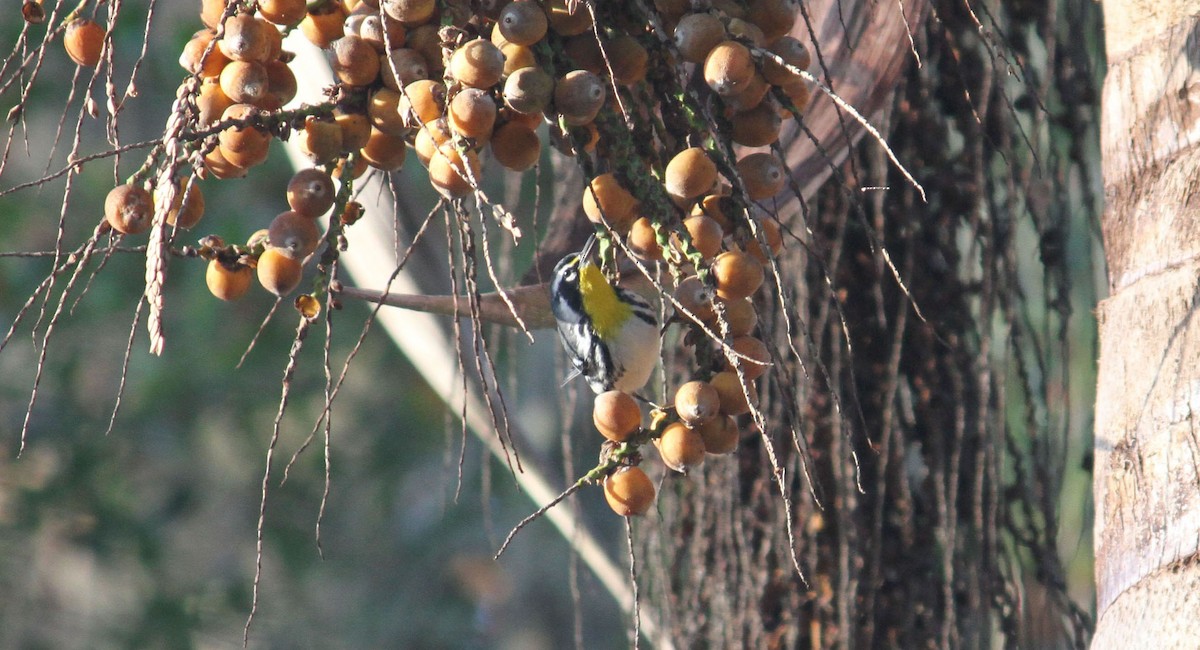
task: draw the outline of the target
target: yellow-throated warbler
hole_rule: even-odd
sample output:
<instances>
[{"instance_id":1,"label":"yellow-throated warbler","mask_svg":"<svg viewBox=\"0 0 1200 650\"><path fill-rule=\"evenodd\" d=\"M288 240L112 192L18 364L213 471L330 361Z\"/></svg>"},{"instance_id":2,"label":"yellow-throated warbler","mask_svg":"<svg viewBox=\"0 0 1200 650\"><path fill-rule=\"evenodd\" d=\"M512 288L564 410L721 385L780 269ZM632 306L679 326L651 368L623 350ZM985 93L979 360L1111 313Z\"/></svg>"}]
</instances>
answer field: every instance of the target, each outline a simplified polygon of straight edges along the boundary
<instances>
[{"instance_id":1,"label":"yellow-throated warbler","mask_svg":"<svg viewBox=\"0 0 1200 650\"><path fill-rule=\"evenodd\" d=\"M632 291L611 285L597 266L586 258L590 245L581 253L570 253L557 264L551 286L551 305L561 339L575 370L571 377L581 373L596 394L614 389L630 393L640 389L646 384L660 355L661 343L656 314L646 300Z\"/></svg>"}]
</instances>

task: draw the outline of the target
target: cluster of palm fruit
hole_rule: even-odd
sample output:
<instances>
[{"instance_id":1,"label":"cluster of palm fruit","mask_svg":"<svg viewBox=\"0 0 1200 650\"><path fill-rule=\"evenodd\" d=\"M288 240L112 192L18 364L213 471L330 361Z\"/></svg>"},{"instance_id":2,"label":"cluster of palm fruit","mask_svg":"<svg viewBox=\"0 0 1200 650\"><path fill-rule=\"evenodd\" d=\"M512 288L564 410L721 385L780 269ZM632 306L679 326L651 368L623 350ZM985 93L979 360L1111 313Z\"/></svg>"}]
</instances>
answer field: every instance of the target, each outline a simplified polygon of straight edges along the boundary
<instances>
[{"instance_id":1,"label":"cluster of palm fruit","mask_svg":"<svg viewBox=\"0 0 1200 650\"><path fill-rule=\"evenodd\" d=\"M637 445L653 439L666 466L683 473L702 463L705 453L728 453L738 445L737 418L751 410L755 380L769 364L769 349L753 335L758 320L750 298L764 282L764 266L781 244L780 229L769 203L787 184L788 172L776 146L783 123L805 109L811 91L802 73L811 63L806 47L790 35L796 16L795 0L626 0L613 4L565 0L261 0L253 2L202 0L202 28L187 44L179 61L195 82L186 128L201 135L191 177L237 178L265 159L273 137L294 137L318 169L302 170L288 187L290 208L243 248L208 236L199 251L209 261L208 284L213 294L228 301L245 293L254 268L263 287L280 296L298 285L302 265L321 239L316 219L335 206L333 178L353 179L370 168L399 170L410 146L428 170L430 183L452 200L479 192L486 156L508 170L526 171L542 157L542 127L556 150L577 158L589 181L581 198L583 210L607 246L644 264L665 264L672 276L669 300L689 331L683 342L695 348L697 372L645 426L635 398L618 392L598 396L593 409L596 427L622 452L607 456L604 481L610 504L623 516L645 512L654 498L653 484L638 467ZM283 112L298 90L281 34L294 28L327 53L338 82L323 105ZM115 231L134 235L151 227L153 202L145 188L133 183L113 189L105 215ZM95 65L100 60L105 30L88 19L75 18L64 32L65 49L79 65ZM169 220L186 229L203 211L199 189L190 180L180 186Z\"/></svg>"},{"instance_id":2,"label":"cluster of palm fruit","mask_svg":"<svg viewBox=\"0 0 1200 650\"><path fill-rule=\"evenodd\" d=\"M758 324L758 315L750 298L764 282L762 260L735 248L718 254L709 268L716 289L708 287L697 275L689 275L677 283L673 296L688 330L682 341L694 348L696 369L691 379L678 386L669 405L651 410L649 425L643 426L643 415L637 400L630 394L615 390L599 394L593 404L593 425L607 439L609 460L602 465L612 471L604 479L605 496L611 508L621 516L643 515L652 505L656 491L648 476L637 465L641 458L631 450L646 439L652 440L665 467L684 474L702 465L707 454L720 455L735 452L742 430L736 418L748 415L757 400L754 381L765 373L772 360L767 345L753 334Z\"/></svg>"}]
</instances>

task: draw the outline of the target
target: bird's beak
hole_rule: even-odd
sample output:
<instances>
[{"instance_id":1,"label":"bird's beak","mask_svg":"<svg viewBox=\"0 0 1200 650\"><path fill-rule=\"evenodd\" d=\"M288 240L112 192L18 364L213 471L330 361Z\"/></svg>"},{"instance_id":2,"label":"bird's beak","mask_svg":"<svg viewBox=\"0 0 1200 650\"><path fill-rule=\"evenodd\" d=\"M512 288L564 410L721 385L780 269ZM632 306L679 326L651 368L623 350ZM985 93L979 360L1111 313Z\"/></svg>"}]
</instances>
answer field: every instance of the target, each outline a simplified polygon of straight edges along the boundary
<instances>
[{"instance_id":1,"label":"bird's beak","mask_svg":"<svg viewBox=\"0 0 1200 650\"><path fill-rule=\"evenodd\" d=\"M587 261L596 245L597 239L595 233L589 236L579 254L580 263Z\"/></svg>"}]
</instances>

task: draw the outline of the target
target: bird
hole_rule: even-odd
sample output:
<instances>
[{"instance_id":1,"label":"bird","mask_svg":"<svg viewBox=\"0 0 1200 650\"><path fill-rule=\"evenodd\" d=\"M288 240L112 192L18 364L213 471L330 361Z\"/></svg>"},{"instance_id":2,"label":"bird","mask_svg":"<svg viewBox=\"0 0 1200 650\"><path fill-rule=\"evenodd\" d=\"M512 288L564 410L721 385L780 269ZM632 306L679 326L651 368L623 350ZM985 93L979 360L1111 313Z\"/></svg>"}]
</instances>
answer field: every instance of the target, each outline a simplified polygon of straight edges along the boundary
<instances>
[{"instance_id":1,"label":"bird","mask_svg":"<svg viewBox=\"0 0 1200 650\"><path fill-rule=\"evenodd\" d=\"M581 374L595 394L616 390L632 394L646 385L661 354L661 339L657 315L649 303L635 292L610 284L599 267L588 259L592 241L580 252L567 254L556 266L550 287L551 307L562 343L571 361L574 370L566 382Z\"/></svg>"}]
</instances>

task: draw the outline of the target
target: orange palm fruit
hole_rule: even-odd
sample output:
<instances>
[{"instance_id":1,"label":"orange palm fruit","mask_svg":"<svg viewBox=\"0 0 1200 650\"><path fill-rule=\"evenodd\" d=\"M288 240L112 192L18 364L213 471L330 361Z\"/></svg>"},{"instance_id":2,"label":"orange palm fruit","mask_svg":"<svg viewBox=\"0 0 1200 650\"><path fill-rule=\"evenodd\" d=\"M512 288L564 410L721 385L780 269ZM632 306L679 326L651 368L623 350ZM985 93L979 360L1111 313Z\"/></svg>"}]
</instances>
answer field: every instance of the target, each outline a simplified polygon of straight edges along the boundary
<instances>
[{"instance_id":1,"label":"orange palm fruit","mask_svg":"<svg viewBox=\"0 0 1200 650\"><path fill-rule=\"evenodd\" d=\"M125 184L113 188L106 197L104 205L104 212L107 223L117 232L128 235L144 233L151 228L154 212L153 199L149 192L139 185Z\"/></svg>"},{"instance_id":2,"label":"orange palm fruit","mask_svg":"<svg viewBox=\"0 0 1200 650\"><path fill-rule=\"evenodd\" d=\"M63 38L64 47L67 53L76 64L86 67L94 67L99 63L103 49L105 34L105 29L92 20L83 18L76 18L67 25Z\"/></svg>"},{"instance_id":3,"label":"orange palm fruit","mask_svg":"<svg viewBox=\"0 0 1200 650\"><path fill-rule=\"evenodd\" d=\"M603 486L607 503L620 516L636 516L645 514L650 508L653 503L655 495L654 485L644 471L637 467L622 467L604 479Z\"/></svg>"},{"instance_id":4,"label":"orange palm fruit","mask_svg":"<svg viewBox=\"0 0 1200 650\"><path fill-rule=\"evenodd\" d=\"M236 300L245 294L249 287L254 274L248 266L238 264L230 267L216 259L211 259L207 267L206 274L206 284L210 292L216 297L224 301L231 301Z\"/></svg>"}]
</instances>

